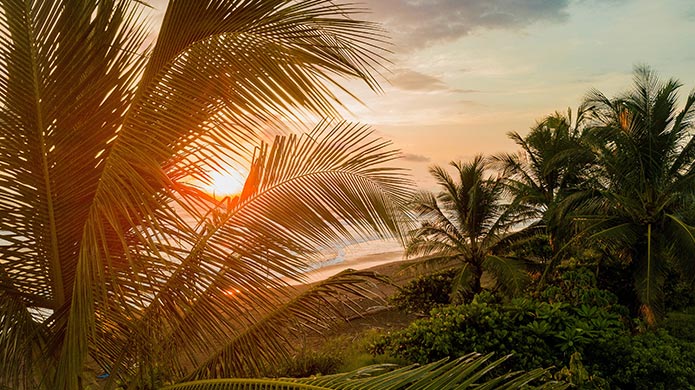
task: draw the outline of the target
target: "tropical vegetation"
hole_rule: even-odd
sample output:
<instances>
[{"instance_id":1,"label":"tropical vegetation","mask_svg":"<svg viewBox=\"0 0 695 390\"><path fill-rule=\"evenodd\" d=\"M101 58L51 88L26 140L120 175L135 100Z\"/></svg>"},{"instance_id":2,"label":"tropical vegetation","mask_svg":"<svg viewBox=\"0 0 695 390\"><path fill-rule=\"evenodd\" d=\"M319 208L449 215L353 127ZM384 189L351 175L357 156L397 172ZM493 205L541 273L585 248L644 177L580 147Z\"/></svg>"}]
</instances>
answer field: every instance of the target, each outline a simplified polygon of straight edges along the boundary
<instances>
[{"instance_id":1,"label":"tropical vegetation","mask_svg":"<svg viewBox=\"0 0 695 390\"><path fill-rule=\"evenodd\" d=\"M469 303L432 309L429 317L417 320L403 330L384 335L371 344L371 352L377 354L386 354L414 362L425 363L438 360L445 356L462 356L472 350L488 353L510 354L510 358L500 365L500 372L528 369L534 367L555 367L551 371L555 379L570 382L578 389L620 389L691 388L695 380L695 343L684 338L673 337L664 328L654 332L636 333L630 321L627 308L619 304L616 295L596 287L596 279L587 267L565 270L559 280L551 280L542 294L504 301L489 293L479 294Z\"/></svg>"},{"instance_id":2,"label":"tropical vegetation","mask_svg":"<svg viewBox=\"0 0 695 390\"><path fill-rule=\"evenodd\" d=\"M583 228L592 240L600 240L607 249L606 253L617 262L624 262L634 281L634 290L638 298L641 313L651 322L664 312L663 290L668 267L674 267L692 279L694 266L695 230L692 226L693 196L695 192L695 138L693 132L693 115L695 111L695 92L688 94L682 108L678 108L678 90L682 84L675 80L661 81L648 67L638 67L635 71L633 88L612 100L596 90L589 94L586 102L591 106L587 145L595 158L592 186L576 195L578 206L575 213L582 221Z\"/></svg>"},{"instance_id":3,"label":"tropical vegetation","mask_svg":"<svg viewBox=\"0 0 695 390\"><path fill-rule=\"evenodd\" d=\"M522 149L517 153L504 153L492 156L492 164L504 174L504 184L510 194L511 200L509 207L521 218L530 223L512 242L518 248L527 241L534 246L532 251L526 251L526 256L535 256L535 262L548 265L555 264L567 254L562 250L571 238L573 230L570 218L565 218L561 204L566 197L587 185L587 170L592 160L592 153L584 147L583 133L586 116L586 107L580 107L573 122L571 109L564 115L557 112L545 118L533 127L523 136L516 132L509 132L507 136ZM538 249L548 247L546 251Z\"/></svg>"},{"instance_id":4,"label":"tropical vegetation","mask_svg":"<svg viewBox=\"0 0 695 390\"><path fill-rule=\"evenodd\" d=\"M494 284L479 287L472 298L449 306L442 303L441 292L456 288L457 281L444 273L425 275L405 285L393 300L401 309L432 308L427 315L400 331L383 335L373 343L370 351L424 364L448 356L460 356L470 352L512 354L502 367L513 371L539 367L555 367L553 377L583 389L624 388L693 388L693 330L695 229L694 177L695 161L694 117L695 91L681 101L677 93L681 85L677 80L661 81L649 67L637 66L632 88L614 99L592 90L578 109L577 118L556 113L541 120L524 136L514 132L509 134L522 151L491 156L488 177L493 177L497 193L495 214L517 225L501 229L488 253L522 263L533 280L526 290L511 297ZM426 241L428 250L444 252L459 240L468 251L473 235L459 234L457 222L471 219L447 219L445 214L485 216L484 212L467 212L478 204L470 194L486 194L484 185L461 185L435 167L431 172L447 193L416 204L422 226L410 232L409 245L420 249ZM468 165L458 162L455 167L482 166L483 157L477 157ZM492 218L483 226L494 227L504 226ZM506 280L490 273L497 284Z\"/></svg>"},{"instance_id":5,"label":"tropical vegetation","mask_svg":"<svg viewBox=\"0 0 695 390\"><path fill-rule=\"evenodd\" d=\"M476 156L470 163L452 162L455 172L453 177L442 167L434 166L430 171L441 190L438 194L423 192L416 195L412 206L421 224L417 229L410 231L405 252L406 257L425 256L424 263L439 263L443 265L454 263L458 269L452 293L454 298L471 294L476 294L482 291L481 281L484 272L491 274L495 279L498 288L511 294L522 290L526 274L515 259L501 256L496 251L504 237L518 221L507 212L502 200L506 190L501 175L489 176L489 163L481 156Z\"/></svg>"},{"instance_id":6,"label":"tropical vegetation","mask_svg":"<svg viewBox=\"0 0 695 390\"><path fill-rule=\"evenodd\" d=\"M527 372L512 372L492 377L484 382L480 380L506 360L508 356L491 361L492 354L484 355L471 353L451 361L444 359L424 365L412 365L400 368L386 365L378 365L363 368L354 372L300 379L281 379L249 380L227 379L194 382L167 387L166 390L196 390L212 388L219 390L248 390L261 389L306 390L370 388L388 389L426 389L433 388L445 390L452 389L517 389L522 388L531 390L535 389L554 390L567 389L569 385L551 380L536 387L532 382L547 375L546 370L538 369Z\"/></svg>"},{"instance_id":7,"label":"tropical vegetation","mask_svg":"<svg viewBox=\"0 0 695 390\"><path fill-rule=\"evenodd\" d=\"M680 101L678 80L661 81L648 66L635 67L633 88L613 98L592 90L575 113L547 115L526 133L508 133L521 151L431 167L437 190L416 192L406 172L390 165L401 153L366 126L341 121L342 96L352 96L340 81L354 78L376 91L387 44L380 26L360 19L361 7L327 0L170 0L158 36L149 34L143 14L148 6L139 0L4 0L0 5L0 389L331 389L354 388L405 389L434 388L694 388L695 330L695 91ZM322 249L375 237L399 239L423 275L407 283L389 302L421 317L400 331L374 336L370 352L415 365L378 364L352 371L305 378L258 378L289 362L304 334L318 332L360 311L365 301L382 299L374 284L390 281L374 272L347 270L311 286L296 287ZM230 166L249 171L240 193L219 198L203 189Z\"/></svg>"}]
</instances>

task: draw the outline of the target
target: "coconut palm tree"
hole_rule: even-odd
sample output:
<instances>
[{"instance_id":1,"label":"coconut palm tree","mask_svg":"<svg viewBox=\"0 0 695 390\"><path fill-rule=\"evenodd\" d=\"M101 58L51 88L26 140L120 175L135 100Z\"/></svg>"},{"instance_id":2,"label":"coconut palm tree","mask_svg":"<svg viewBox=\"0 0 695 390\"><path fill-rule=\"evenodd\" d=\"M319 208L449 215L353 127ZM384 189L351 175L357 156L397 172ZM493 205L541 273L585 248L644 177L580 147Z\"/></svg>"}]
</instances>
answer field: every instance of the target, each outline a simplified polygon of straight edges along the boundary
<instances>
[{"instance_id":1,"label":"coconut palm tree","mask_svg":"<svg viewBox=\"0 0 695 390\"><path fill-rule=\"evenodd\" d=\"M482 156L476 156L470 163L454 162L449 163L455 168L455 176L451 176L444 168L435 165L430 171L441 190L437 195L427 192L419 193L414 202L414 209L421 221L421 226L410 233L406 248L406 256L427 256L426 263L454 263L458 265L459 271L454 284L454 292L463 293L477 293L482 290L481 279L484 272L488 272L494 276L498 288L505 292L512 294L521 290L526 278L522 263L514 259L500 256L498 252L500 242L516 223L516 219L511 217L502 201L505 189L502 175L488 176L487 171L490 165Z\"/></svg>"},{"instance_id":2,"label":"coconut palm tree","mask_svg":"<svg viewBox=\"0 0 695 390\"><path fill-rule=\"evenodd\" d=\"M586 101L591 113L589 134L592 140L590 144L596 159L596 178L591 189L578 194L567 200L581 207L575 212L591 237L612 248L614 254L628 264L635 280L635 291L641 304L641 312L650 323L656 320L663 304L662 290L667 264L675 265L690 278L693 274L693 251L695 247L695 230L684 216L691 212L695 187L695 138L692 133L695 98L695 93L689 94L681 110L677 110L680 83L675 80L661 81L649 67L640 66L635 69L632 89L612 100L596 90L591 92Z\"/></svg>"},{"instance_id":3,"label":"coconut palm tree","mask_svg":"<svg viewBox=\"0 0 695 390\"><path fill-rule=\"evenodd\" d=\"M299 280L315 248L368 236L400 235L399 212L410 185L401 172L383 166L398 154L385 142L373 138L365 127L327 120L305 135L282 135L270 144L263 142L281 126L303 128L312 118L337 115L339 105L332 91L338 78L355 77L375 89L382 42L377 26L353 18L358 9L324 0L260 0L170 0L156 41L150 46L140 0L9 0L0 2L0 387L76 390L88 386L102 370L111 375L105 388L120 382L129 388L153 387L161 377L173 383L189 377L253 374L255 365L271 364L291 347L292 328L315 327L326 315L342 314L335 298L345 292L363 295L364 275L346 275L297 297L285 280ZM239 197L219 202L190 183L209 183L210 173L228 161L252 163L250 176Z\"/></svg>"},{"instance_id":4,"label":"coconut palm tree","mask_svg":"<svg viewBox=\"0 0 695 390\"><path fill-rule=\"evenodd\" d=\"M566 115L557 112L541 120L524 137L515 131L507 134L522 150L517 153L504 153L492 157L493 165L500 170L506 172L505 183L512 197L511 207L519 217L526 220L527 226L515 234L516 245L526 242L541 243L545 239L548 252L540 254L540 261L546 264L546 270L550 269L552 264L557 263L561 257L561 250L570 239L572 229L569 225L570 219L565 217L563 208L559 206L565 197L587 185L587 175L592 159L591 152L581 143L585 117L584 107L580 107L574 121L570 109Z\"/></svg>"}]
</instances>

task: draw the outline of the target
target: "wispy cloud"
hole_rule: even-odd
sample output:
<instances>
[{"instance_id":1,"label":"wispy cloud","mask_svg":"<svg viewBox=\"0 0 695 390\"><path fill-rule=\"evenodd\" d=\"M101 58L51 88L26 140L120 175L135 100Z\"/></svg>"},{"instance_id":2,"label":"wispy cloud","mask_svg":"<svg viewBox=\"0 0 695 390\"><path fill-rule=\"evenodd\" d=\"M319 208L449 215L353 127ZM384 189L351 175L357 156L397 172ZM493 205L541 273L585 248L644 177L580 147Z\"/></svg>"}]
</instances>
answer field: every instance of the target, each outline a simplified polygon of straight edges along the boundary
<instances>
[{"instance_id":1,"label":"wispy cloud","mask_svg":"<svg viewBox=\"0 0 695 390\"><path fill-rule=\"evenodd\" d=\"M394 71L392 76L388 78L390 82L394 87L405 90L416 91L440 91L449 89L447 85L439 78L408 69L399 69Z\"/></svg>"},{"instance_id":2,"label":"wispy cloud","mask_svg":"<svg viewBox=\"0 0 695 390\"><path fill-rule=\"evenodd\" d=\"M419 154L407 153L405 153L402 158L404 161L415 162L430 162L431 158L427 156Z\"/></svg>"},{"instance_id":3,"label":"wispy cloud","mask_svg":"<svg viewBox=\"0 0 695 390\"><path fill-rule=\"evenodd\" d=\"M368 0L368 5L394 35L398 45L408 49L418 49L433 43L451 41L469 34L479 28L500 29L520 28L539 21L562 22L568 19L567 8L572 0L429 0L425 1L405 0Z\"/></svg>"},{"instance_id":4,"label":"wispy cloud","mask_svg":"<svg viewBox=\"0 0 695 390\"><path fill-rule=\"evenodd\" d=\"M444 91L460 93L471 93L480 92L479 90L451 88L441 79L437 77L419 72L414 70L401 68L393 71L391 76L388 79L392 86L399 89L408 91L429 92Z\"/></svg>"}]
</instances>

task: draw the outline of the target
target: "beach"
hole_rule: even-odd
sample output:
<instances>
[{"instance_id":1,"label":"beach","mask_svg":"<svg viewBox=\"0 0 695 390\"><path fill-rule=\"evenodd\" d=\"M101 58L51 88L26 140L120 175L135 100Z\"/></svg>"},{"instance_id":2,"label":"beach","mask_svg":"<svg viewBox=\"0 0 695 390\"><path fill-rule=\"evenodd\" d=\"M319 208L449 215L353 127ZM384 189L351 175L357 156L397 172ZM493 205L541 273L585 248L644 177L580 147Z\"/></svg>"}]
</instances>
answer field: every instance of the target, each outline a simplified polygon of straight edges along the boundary
<instances>
[{"instance_id":1,"label":"beach","mask_svg":"<svg viewBox=\"0 0 695 390\"><path fill-rule=\"evenodd\" d=\"M379 266L390 263L395 263L403 261L403 249L399 250L355 256L346 256L344 261L324 266L312 271L306 272L307 283L314 283L325 279L347 269L363 270Z\"/></svg>"},{"instance_id":2,"label":"beach","mask_svg":"<svg viewBox=\"0 0 695 390\"><path fill-rule=\"evenodd\" d=\"M399 242L388 240L373 240L345 246L338 246L325 250L323 260L316 262L311 269L304 274L306 278L305 283L314 283L323 280L336 274L346 269L364 270L385 265L391 263L398 267L400 262L404 261L404 252L402 247ZM290 282L290 284L301 284L297 282Z\"/></svg>"}]
</instances>

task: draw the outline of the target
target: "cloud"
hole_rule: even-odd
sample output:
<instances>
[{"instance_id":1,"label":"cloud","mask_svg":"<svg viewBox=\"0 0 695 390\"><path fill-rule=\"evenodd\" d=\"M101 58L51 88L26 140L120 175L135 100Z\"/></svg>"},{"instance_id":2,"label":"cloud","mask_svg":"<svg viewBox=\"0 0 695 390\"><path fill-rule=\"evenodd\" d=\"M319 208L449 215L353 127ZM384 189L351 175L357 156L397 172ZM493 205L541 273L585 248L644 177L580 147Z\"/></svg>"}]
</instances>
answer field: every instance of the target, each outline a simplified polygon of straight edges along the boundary
<instances>
[{"instance_id":1,"label":"cloud","mask_svg":"<svg viewBox=\"0 0 695 390\"><path fill-rule=\"evenodd\" d=\"M440 91L449 89L443 81L439 78L408 69L398 69L393 72L393 76L389 77L389 81L394 87L405 90L414 91Z\"/></svg>"},{"instance_id":2,"label":"cloud","mask_svg":"<svg viewBox=\"0 0 695 390\"><path fill-rule=\"evenodd\" d=\"M481 91L470 89L455 89L448 86L444 81L437 77L418 72L410 69L396 69L388 79L392 86L402 90L410 91L427 92L444 91L460 93L472 93L479 92Z\"/></svg>"},{"instance_id":3,"label":"cloud","mask_svg":"<svg viewBox=\"0 0 695 390\"><path fill-rule=\"evenodd\" d=\"M402 160L412 162L430 162L431 158L427 156L418 154L409 153L405 153L402 158Z\"/></svg>"},{"instance_id":4,"label":"cloud","mask_svg":"<svg viewBox=\"0 0 695 390\"><path fill-rule=\"evenodd\" d=\"M414 49L421 48L433 43L451 41L465 36L478 29L510 29L521 28L540 21L563 22L569 18L567 10L571 0L368 0L368 6L373 12L373 17L384 23L386 27L394 36L396 43L406 49Z\"/></svg>"}]
</instances>

